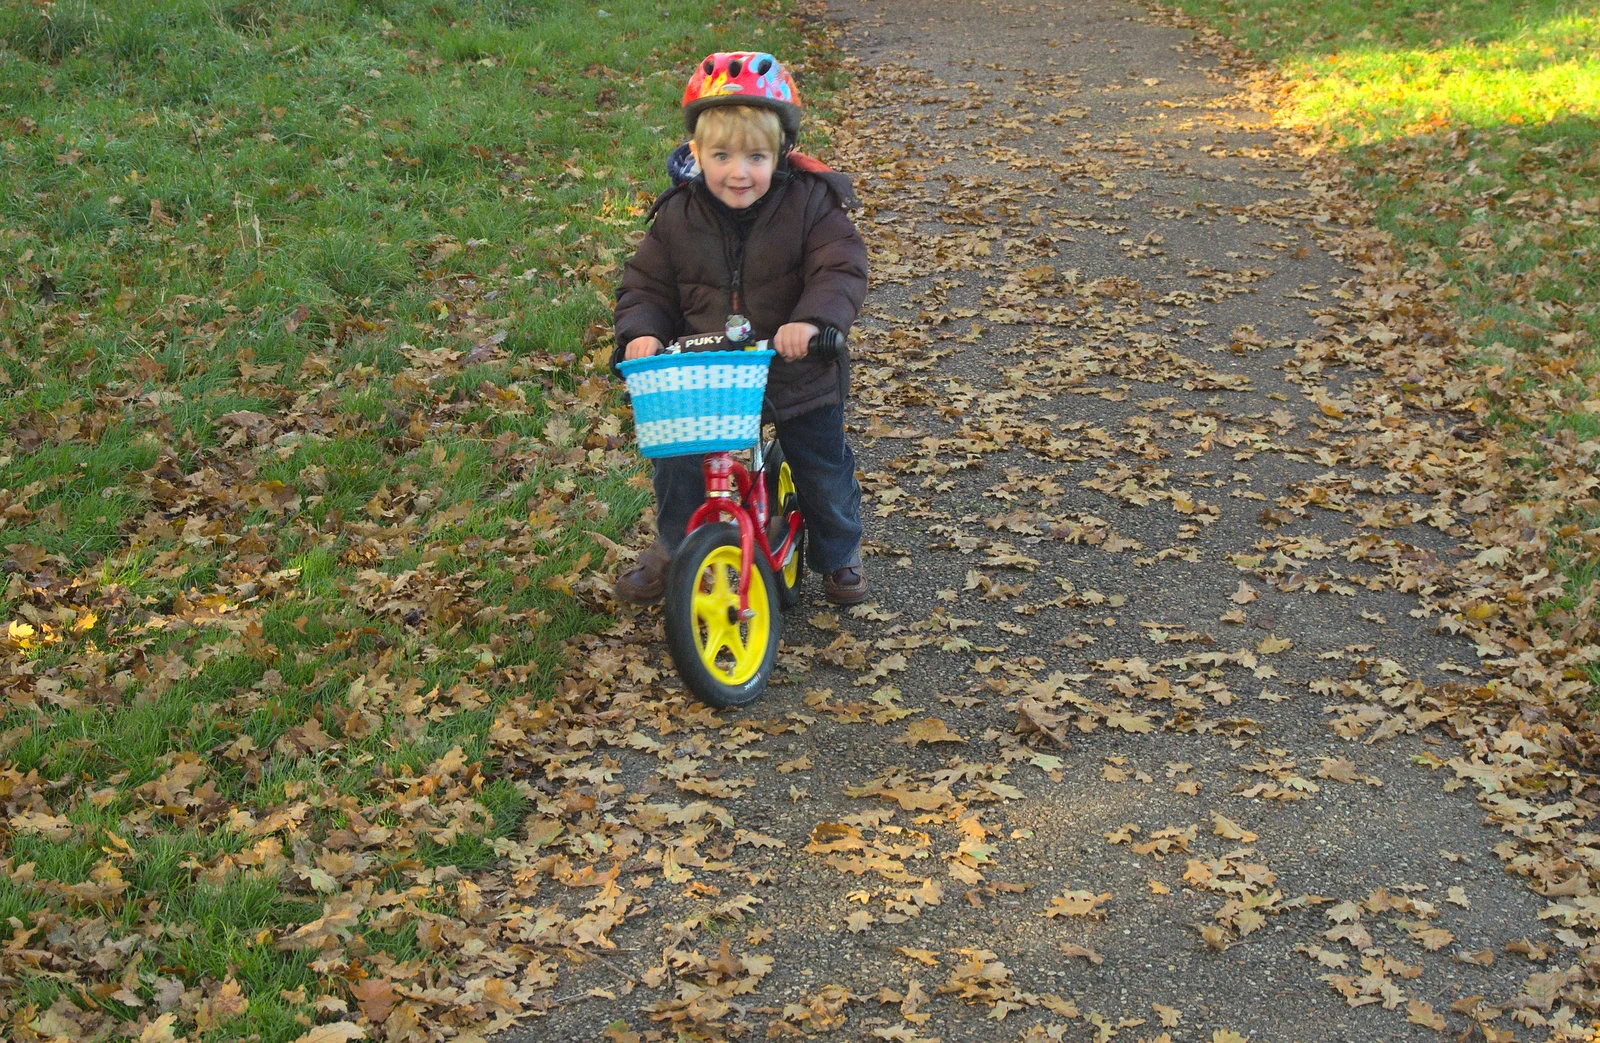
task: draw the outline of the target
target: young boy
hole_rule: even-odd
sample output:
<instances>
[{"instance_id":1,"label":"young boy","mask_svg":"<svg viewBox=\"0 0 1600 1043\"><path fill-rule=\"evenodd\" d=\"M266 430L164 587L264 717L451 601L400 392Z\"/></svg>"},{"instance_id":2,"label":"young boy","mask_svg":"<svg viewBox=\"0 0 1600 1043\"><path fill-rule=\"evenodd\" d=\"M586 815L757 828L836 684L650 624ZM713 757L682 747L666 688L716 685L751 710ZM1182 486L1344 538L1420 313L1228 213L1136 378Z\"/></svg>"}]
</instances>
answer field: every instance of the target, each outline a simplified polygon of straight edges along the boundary
<instances>
[{"instance_id":1,"label":"young boy","mask_svg":"<svg viewBox=\"0 0 1600 1043\"><path fill-rule=\"evenodd\" d=\"M788 72L768 53L718 52L700 63L684 94L683 113L691 141L668 161L676 183L652 207L653 224L625 271L614 315L617 348L612 362L649 356L682 335L724 331L731 315L748 317L752 339L771 339L778 356L770 367L767 390L782 448L792 472L808 536L810 564L824 576L825 594L833 605L856 604L868 595L861 565L860 491L842 423L847 377L843 361L820 362L808 354L808 342L825 326L847 331L857 316L868 285L867 250L844 208L859 206L848 178L793 150L804 110ZM618 600L644 605L661 599L671 555L683 540L688 520L704 498L700 456L656 459L654 469L658 540L615 585Z\"/></svg>"}]
</instances>

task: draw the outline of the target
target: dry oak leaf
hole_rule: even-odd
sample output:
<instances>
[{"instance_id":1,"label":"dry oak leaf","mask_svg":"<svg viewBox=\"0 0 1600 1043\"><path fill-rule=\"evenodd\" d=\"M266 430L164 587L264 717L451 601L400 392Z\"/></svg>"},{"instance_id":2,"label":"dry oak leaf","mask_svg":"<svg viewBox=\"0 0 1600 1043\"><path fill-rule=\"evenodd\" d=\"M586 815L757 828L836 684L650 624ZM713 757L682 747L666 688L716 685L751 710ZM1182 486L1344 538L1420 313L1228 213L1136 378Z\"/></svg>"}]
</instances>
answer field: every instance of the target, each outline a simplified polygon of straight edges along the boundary
<instances>
[{"instance_id":1,"label":"dry oak leaf","mask_svg":"<svg viewBox=\"0 0 1600 1043\"><path fill-rule=\"evenodd\" d=\"M1538 962L1546 960L1554 953L1545 943L1534 943L1525 938L1512 941L1505 946L1506 951L1522 955L1528 960Z\"/></svg>"},{"instance_id":2,"label":"dry oak leaf","mask_svg":"<svg viewBox=\"0 0 1600 1043\"><path fill-rule=\"evenodd\" d=\"M1266 922L1265 915L1254 909L1247 908L1241 910L1234 915L1233 923L1241 938L1249 935L1265 926Z\"/></svg>"},{"instance_id":3,"label":"dry oak leaf","mask_svg":"<svg viewBox=\"0 0 1600 1043\"><path fill-rule=\"evenodd\" d=\"M1260 654L1269 655L1288 650L1294 645L1291 639L1277 637L1273 635L1269 635L1258 644L1257 650Z\"/></svg>"},{"instance_id":4,"label":"dry oak leaf","mask_svg":"<svg viewBox=\"0 0 1600 1043\"><path fill-rule=\"evenodd\" d=\"M870 1031L870 1037L877 1039L884 1040L888 1043L940 1043L940 1036L929 1037L921 1035L914 1029L898 1025L882 1028L877 1028Z\"/></svg>"},{"instance_id":5,"label":"dry oak leaf","mask_svg":"<svg viewBox=\"0 0 1600 1043\"><path fill-rule=\"evenodd\" d=\"M1372 776L1361 774L1353 761L1341 757L1339 758L1322 758L1317 777L1349 784L1360 783L1375 786L1383 786L1382 780Z\"/></svg>"},{"instance_id":6,"label":"dry oak leaf","mask_svg":"<svg viewBox=\"0 0 1600 1043\"><path fill-rule=\"evenodd\" d=\"M1572 983L1572 977L1580 974L1575 970L1569 971L1555 970L1546 972L1539 972L1529 975L1525 980L1522 992L1518 999L1543 1011L1549 1011L1559 998L1561 990Z\"/></svg>"},{"instance_id":7,"label":"dry oak leaf","mask_svg":"<svg viewBox=\"0 0 1600 1043\"><path fill-rule=\"evenodd\" d=\"M891 741L901 744L916 745L920 743L966 743L964 738L949 730L948 726L939 718L926 718L913 723L907 729L905 733Z\"/></svg>"},{"instance_id":8,"label":"dry oak leaf","mask_svg":"<svg viewBox=\"0 0 1600 1043\"><path fill-rule=\"evenodd\" d=\"M937 954L931 950L909 947L896 947L894 951L901 955L930 967L937 966Z\"/></svg>"},{"instance_id":9,"label":"dry oak leaf","mask_svg":"<svg viewBox=\"0 0 1600 1043\"><path fill-rule=\"evenodd\" d=\"M1152 1008L1158 1016L1162 1028L1174 1028L1179 1025L1182 1014L1180 1009L1152 1002Z\"/></svg>"},{"instance_id":10,"label":"dry oak leaf","mask_svg":"<svg viewBox=\"0 0 1600 1043\"><path fill-rule=\"evenodd\" d=\"M808 853L819 854L829 854L853 850L862 850L866 846L859 830L847 824L823 821L817 824L811 832L808 844L805 849Z\"/></svg>"},{"instance_id":11,"label":"dry oak leaf","mask_svg":"<svg viewBox=\"0 0 1600 1043\"><path fill-rule=\"evenodd\" d=\"M1219 1029L1214 1031L1211 1043L1248 1043L1248 1037L1229 1029Z\"/></svg>"},{"instance_id":12,"label":"dry oak leaf","mask_svg":"<svg viewBox=\"0 0 1600 1043\"><path fill-rule=\"evenodd\" d=\"M117 866L106 861L97 865L90 875L91 879L78 884L65 887L64 891L79 901L87 903L109 903L120 897L127 889L128 885Z\"/></svg>"},{"instance_id":13,"label":"dry oak leaf","mask_svg":"<svg viewBox=\"0 0 1600 1043\"><path fill-rule=\"evenodd\" d=\"M1348 966L1349 957L1344 954L1325 949L1315 944L1309 945L1301 944L1296 946L1294 951L1302 953L1315 960L1323 966L1335 969L1343 969Z\"/></svg>"},{"instance_id":14,"label":"dry oak leaf","mask_svg":"<svg viewBox=\"0 0 1600 1043\"><path fill-rule=\"evenodd\" d=\"M1438 1013L1428 1004L1411 998L1408 1002L1407 1011L1407 1022L1420 1025L1438 1031L1443 1031L1446 1026L1445 1018Z\"/></svg>"},{"instance_id":15,"label":"dry oak leaf","mask_svg":"<svg viewBox=\"0 0 1600 1043\"><path fill-rule=\"evenodd\" d=\"M291 871L302 878L317 891L324 893L336 893L340 888L338 882L331 874L320 868L303 864L296 864L291 867Z\"/></svg>"},{"instance_id":16,"label":"dry oak leaf","mask_svg":"<svg viewBox=\"0 0 1600 1043\"><path fill-rule=\"evenodd\" d=\"M384 978L365 978L351 987L351 993L363 1015L373 1024L381 1024L387 1017L398 998L391 982Z\"/></svg>"},{"instance_id":17,"label":"dry oak leaf","mask_svg":"<svg viewBox=\"0 0 1600 1043\"><path fill-rule=\"evenodd\" d=\"M1098 894L1085 890L1067 890L1061 895L1053 897L1043 915L1049 919L1064 916L1080 917L1089 916L1104 916L1100 908L1113 898L1110 892Z\"/></svg>"},{"instance_id":18,"label":"dry oak leaf","mask_svg":"<svg viewBox=\"0 0 1600 1043\"><path fill-rule=\"evenodd\" d=\"M216 993L203 1002L196 1014L196 1026L203 1031L214 1027L226 1020L241 1016L248 1010L249 1002L238 983L230 978L221 984Z\"/></svg>"},{"instance_id":19,"label":"dry oak leaf","mask_svg":"<svg viewBox=\"0 0 1600 1043\"><path fill-rule=\"evenodd\" d=\"M304 925L278 943L279 949L318 949L330 947L336 940L347 940L355 927L370 895L370 884L366 894L354 893L343 893L332 898L324 904L322 917Z\"/></svg>"},{"instance_id":20,"label":"dry oak leaf","mask_svg":"<svg viewBox=\"0 0 1600 1043\"><path fill-rule=\"evenodd\" d=\"M1335 927L1325 932L1323 936L1331 941L1345 941L1358 951L1364 951L1373 946L1373 940L1367 929L1358 923L1347 923ZM1438 948L1422 943L1426 948ZM1440 932L1447 935L1450 932ZM1441 941L1440 945L1447 943Z\"/></svg>"},{"instance_id":21,"label":"dry oak leaf","mask_svg":"<svg viewBox=\"0 0 1600 1043\"><path fill-rule=\"evenodd\" d=\"M903 810L912 811L930 811L939 809L956 802L949 791L927 790L886 789L879 792L882 797L896 801Z\"/></svg>"},{"instance_id":22,"label":"dry oak leaf","mask_svg":"<svg viewBox=\"0 0 1600 1043\"><path fill-rule=\"evenodd\" d=\"M148 220L151 226L158 224L168 227L173 227L176 223L173 217L166 212L160 199L151 198L148 213Z\"/></svg>"},{"instance_id":23,"label":"dry oak leaf","mask_svg":"<svg viewBox=\"0 0 1600 1043\"><path fill-rule=\"evenodd\" d=\"M173 1027L176 1021L176 1017L174 1013L169 1012L161 1015L156 1020L145 1027L138 1038L138 1043L175 1043L178 1038L175 1034Z\"/></svg>"},{"instance_id":24,"label":"dry oak leaf","mask_svg":"<svg viewBox=\"0 0 1600 1043\"><path fill-rule=\"evenodd\" d=\"M1213 812L1213 833L1226 839L1249 843L1255 842L1258 838L1257 834L1243 828L1229 819L1217 812Z\"/></svg>"},{"instance_id":25,"label":"dry oak leaf","mask_svg":"<svg viewBox=\"0 0 1600 1043\"><path fill-rule=\"evenodd\" d=\"M846 917L845 922L848 929L851 933L864 933L872 923L877 921L867 910L856 910Z\"/></svg>"},{"instance_id":26,"label":"dry oak leaf","mask_svg":"<svg viewBox=\"0 0 1600 1043\"><path fill-rule=\"evenodd\" d=\"M1354 901L1346 900L1335 905L1326 911L1325 917L1332 922L1337 923L1356 921L1360 919L1360 908Z\"/></svg>"},{"instance_id":27,"label":"dry oak leaf","mask_svg":"<svg viewBox=\"0 0 1600 1043\"><path fill-rule=\"evenodd\" d=\"M1455 935L1450 931L1440 928L1423 928L1410 932L1411 939L1428 951L1437 951L1455 940Z\"/></svg>"},{"instance_id":28,"label":"dry oak leaf","mask_svg":"<svg viewBox=\"0 0 1600 1043\"><path fill-rule=\"evenodd\" d=\"M1230 601L1239 605L1245 605L1258 599L1258 592L1245 581L1241 580L1235 593L1230 596Z\"/></svg>"},{"instance_id":29,"label":"dry oak leaf","mask_svg":"<svg viewBox=\"0 0 1600 1043\"><path fill-rule=\"evenodd\" d=\"M905 656L899 652L887 657L875 664L872 670L858 677L852 682L853 686L861 687L876 684L887 679L890 673L907 669L908 662Z\"/></svg>"},{"instance_id":30,"label":"dry oak leaf","mask_svg":"<svg viewBox=\"0 0 1600 1043\"><path fill-rule=\"evenodd\" d=\"M1130 713L1118 710L1112 710L1106 714L1105 721L1109 726L1132 733L1145 734L1154 731L1155 725L1149 716Z\"/></svg>"},{"instance_id":31,"label":"dry oak leaf","mask_svg":"<svg viewBox=\"0 0 1600 1043\"><path fill-rule=\"evenodd\" d=\"M1060 944L1060 952L1069 959L1079 957L1087 959L1091 964L1098 966L1102 964L1104 959L1101 955L1091 948L1068 942Z\"/></svg>"},{"instance_id":32,"label":"dry oak leaf","mask_svg":"<svg viewBox=\"0 0 1600 1043\"><path fill-rule=\"evenodd\" d=\"M73 824L69 818L38 811L27 811L12 815L8 823L17 833L38 833L53 842L60 843L70 838L72 834Z\"/></svg>"},{"instance_id":33,"label":"dry oak leaf","mask_svg":"<svg viewBox=\"0 0 1600 1043\"><path fill-rule=\"evenodd\" d=\"M347 1043L347 1041L367 1038L366 1030L355 1022L343 1021L316 1026L306 1033L296 1038L292 1043Z\"/></svg>"},{"instance_id":34,"label":"dry oak leaf","mask_svg":"<svg viewBox=\"0 0 1600 1043\"><path fill-rule=\"evenodd\" d=\"M901 1016L916 1025L922 1025L931 1019L931 1013L923 1012L919 1009L929 1002L930 998L917 980L913 978L908 984L905 995L900 1005Z\"/></svg>"}]
</instances>

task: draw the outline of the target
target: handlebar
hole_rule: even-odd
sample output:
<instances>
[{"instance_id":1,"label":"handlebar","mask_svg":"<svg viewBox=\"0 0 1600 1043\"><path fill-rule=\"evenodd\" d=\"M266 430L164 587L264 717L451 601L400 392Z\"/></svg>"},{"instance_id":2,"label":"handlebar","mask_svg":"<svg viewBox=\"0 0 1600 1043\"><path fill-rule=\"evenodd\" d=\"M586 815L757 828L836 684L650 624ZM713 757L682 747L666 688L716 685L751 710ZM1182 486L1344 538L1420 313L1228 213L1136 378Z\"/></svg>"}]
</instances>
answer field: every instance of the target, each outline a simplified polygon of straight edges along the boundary
<instances>
[{"instance_id":1,"label":"handlebar","mask_svg":"<svg viewBox=\"0 0 1600 1043\"><path fill-rule=\"evenodd\" d=\"M688 351L743 350L768 350L772 348L770 340L739 343L731 342L724 333L711 333L685 336L677 339L666 346L664 353L673 354ZM848 346L848 334L832 327L823 327L816 336L809 340L807 358L815 358L825 364L840 358Z\"/></svg>"}]
</instances>

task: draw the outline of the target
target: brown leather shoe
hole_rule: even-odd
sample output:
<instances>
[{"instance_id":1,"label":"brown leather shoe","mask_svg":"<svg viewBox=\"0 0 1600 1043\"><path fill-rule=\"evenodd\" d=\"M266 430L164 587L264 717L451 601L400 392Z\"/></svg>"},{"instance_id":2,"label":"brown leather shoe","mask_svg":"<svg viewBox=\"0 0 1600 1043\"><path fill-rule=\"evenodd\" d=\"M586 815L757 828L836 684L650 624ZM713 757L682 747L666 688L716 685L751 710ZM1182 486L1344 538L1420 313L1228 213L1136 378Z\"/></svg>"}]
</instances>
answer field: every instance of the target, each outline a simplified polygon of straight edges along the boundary
<instances>
[{"instance_id":1,"label":"brown leather shoe","mask_svg":"<svg viewBox=\"0 0 1600 1043\"><path fill-rule=\"evenodd\" d=\"M831 604L839 606L857 605L868 597L868 586L860 565L842 567L827 575L824 580L824 585L826 600Z\"/></svg>"},{"instance_id":2,"label":"brown leather shoe","mask_svg":"<svg viewBox=\"0 0 1600 1043\"><path fill-rule=\"evenodd\" d=\"M618 601L640 606L647 606L659 602L663 595L668 569L670 565L670 555L658 540L640 556L634 568L618 577L614 586L614 594Z\"/></svg>"}]
</instances>

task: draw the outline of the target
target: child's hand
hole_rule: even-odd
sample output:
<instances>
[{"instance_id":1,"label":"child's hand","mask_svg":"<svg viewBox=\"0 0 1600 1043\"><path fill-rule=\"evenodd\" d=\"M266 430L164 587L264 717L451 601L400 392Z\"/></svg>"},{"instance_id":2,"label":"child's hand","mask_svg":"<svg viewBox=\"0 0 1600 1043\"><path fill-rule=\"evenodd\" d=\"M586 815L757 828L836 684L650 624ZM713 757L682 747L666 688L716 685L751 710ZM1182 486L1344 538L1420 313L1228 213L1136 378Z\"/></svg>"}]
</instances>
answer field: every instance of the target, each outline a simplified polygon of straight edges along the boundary
<instances>
[{"instance_id":1,"label":"child's hand","mask_svg":"<svg viewBox=\"0 0 1600 1043\"><path fill-rule=\"evenodd\" d=\"M772 342L775 350L787 361L797 361L807 356L810 341L820 333L819 327L808 323L796 322L786 324L779 328Z\"/></svg>"},{"instance_id":2,"label":"child's hand","mask_svg":"<svg viewBox=\"0 0 1600 1043\"><path fill-rule=\"evenodd\" d=\"M660 339L652 336L637 337L628 343L625 350L625 359L630 360L648 357L660 352L664 347Z\"/></svg>"}]
</instances>

